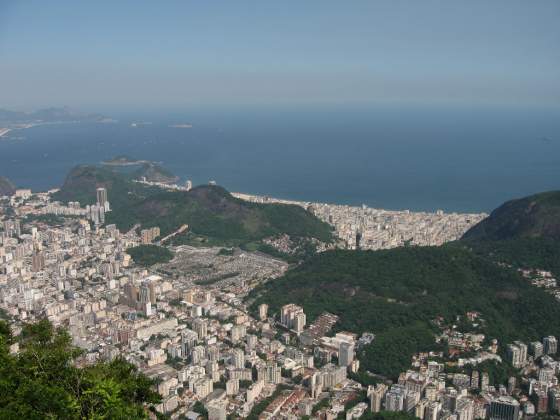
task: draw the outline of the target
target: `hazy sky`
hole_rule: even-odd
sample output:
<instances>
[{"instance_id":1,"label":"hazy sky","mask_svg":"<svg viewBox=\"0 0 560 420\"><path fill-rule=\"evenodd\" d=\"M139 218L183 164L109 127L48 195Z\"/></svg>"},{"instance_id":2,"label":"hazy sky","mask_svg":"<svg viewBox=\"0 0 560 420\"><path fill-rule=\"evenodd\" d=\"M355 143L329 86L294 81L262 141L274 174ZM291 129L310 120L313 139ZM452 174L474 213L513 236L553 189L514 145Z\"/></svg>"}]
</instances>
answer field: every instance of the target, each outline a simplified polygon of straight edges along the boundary
<instances>
[{"instance_id":1,"label":"hazy sky","mask_svg":"<svg viewBox=\"0 0 560 420\"><path fill-rule=\"evenodd\" d=\"M198 104L282 104L404 101L560 105L560 0L409 0L330 0L120 1L0 0L0 107L27 109L48 105L67 105L79 107L136 106L174 106Z\"/></svg>"}]
</instances>

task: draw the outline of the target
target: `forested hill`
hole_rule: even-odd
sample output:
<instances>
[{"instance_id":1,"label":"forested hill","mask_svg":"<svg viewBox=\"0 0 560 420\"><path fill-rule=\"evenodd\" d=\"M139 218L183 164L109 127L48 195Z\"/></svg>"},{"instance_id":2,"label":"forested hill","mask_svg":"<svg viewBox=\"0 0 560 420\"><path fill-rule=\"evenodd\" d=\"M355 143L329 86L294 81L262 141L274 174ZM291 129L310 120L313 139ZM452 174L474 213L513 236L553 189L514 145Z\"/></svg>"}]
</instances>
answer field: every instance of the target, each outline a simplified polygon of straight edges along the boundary
<instances>
[{"instance_id":1,"label":"forested hill","mask_svg":"<svg viewBox=\"0 0 560 420\"><path fill-rule=\"evenodd\" d=\"M225 243L233 245L259 240L269 236L285 233L293 237L312 238L327 242L332 240L331 228L304 209L296 206L273 204L258 204L246 202L234 197L222 187L209 185L198 186L189 191L168 191L134 182L131 176L106 168L94 166L78 166L71 171L60 190L53 198L62 201L79 201L82 205L95 203L96 188L101 187L107 188L112 211L107 214L107 223L116 223L121 230L127 230L138 222L143 227L160 226L162 236L174 231L184 224L188 224L190 234L204 237L215 243Z\"/></svg>"},{"instance_id":2,"label":"forested hill","mask_svg":"<svg viewBox=\"0 0 560 420\"><path fill-rule=\"evenodd\" d=\"M269 303L272 312L277 312L281 305L292 302L302 304L311 321L324 310L340 316L338 328L357 332L372 331L378 336L369 348L363 361L366 368L379 373L395 376L409 365L413 352L434 348L431 320L439 316L452 320L468 311L479 311L486 321L484 332L504 343L516 339L533 340L549 334L560 335L560 325L557 320L560 315L560 306L553 297L521 278L515 270L502 267L462 246L452 245L440 247L409 247L378 251L333 251L319 254L280 278L270 282L253 292L253 310L261 302Z\"/></svg>"},{"instance_id":3,"label":"forested hill","mask_svg":"<svg viewBox=\"0 0 560 420\"><path fill-rule=\"evenodd\" d=\"M485 219L465 233L464 239L477 240L505 240L530 237L539 237L560 240L560 191L550 191L506 202L495 210Z\"/></svg>"},{"instance_id":4,"label":"forested hill","mask_svg":"<svg viewBox=\"0 0 560 420\"><path fill-rule=\"evenodd\" d=\"M147 162L140 165L139 169L132 174L135 179L140 179L144 178L148 181L153 182L165 183L168 184L177 182L179 178L164 168L158 165L151 162Z\"/></svg>"},{"instance_id":5,"label":"forested hill","mask_svg":"<svg viewBox=\"0 0 560 420\"><path fill-rule=\"evenodd\" d=\"M553 272L556 276L560 276L560 191L551 191L507 202L502 205L492 212L489 217L477 224L466 233L461 241L482 256L520 268L545 269Z\"/></svg>"}]
</instances>

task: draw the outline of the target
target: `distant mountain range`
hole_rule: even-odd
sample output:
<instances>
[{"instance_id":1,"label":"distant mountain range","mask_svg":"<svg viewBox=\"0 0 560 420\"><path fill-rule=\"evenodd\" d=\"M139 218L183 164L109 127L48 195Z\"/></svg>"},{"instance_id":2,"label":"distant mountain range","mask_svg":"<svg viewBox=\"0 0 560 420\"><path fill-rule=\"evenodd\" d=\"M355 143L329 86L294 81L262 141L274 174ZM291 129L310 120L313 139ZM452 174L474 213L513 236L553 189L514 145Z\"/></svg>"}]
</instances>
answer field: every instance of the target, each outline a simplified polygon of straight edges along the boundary
<instances>
[{"instance_id":1,"label":"distant mountain range","mask_svg":"<svg viewBox=\"0 0 560 420\"><path fill-rule=\"evenodd\" d=\"M53 122L76 121L102 121L107 120L107 117L96 113L91 114L79 112L67 107L52 107L30 112L14 111L12 110L0 109L0 123L5 123L18 124L38 122Z\"/></svg>"}]
</instances>

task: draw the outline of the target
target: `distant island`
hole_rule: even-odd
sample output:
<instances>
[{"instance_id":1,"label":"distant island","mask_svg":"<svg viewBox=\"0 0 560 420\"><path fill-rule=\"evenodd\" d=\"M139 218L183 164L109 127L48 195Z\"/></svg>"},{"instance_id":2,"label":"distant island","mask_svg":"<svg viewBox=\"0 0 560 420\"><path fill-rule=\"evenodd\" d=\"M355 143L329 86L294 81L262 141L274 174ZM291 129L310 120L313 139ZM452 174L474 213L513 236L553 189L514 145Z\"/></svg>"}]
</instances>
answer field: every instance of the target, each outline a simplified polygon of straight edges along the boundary
<instances>
[{"instance_id":1,"label":"distant island","mask_svg":"<svg viewBox=\"0 0 560 420\"><path fill-rule=\"evenodd\" d=\"M136 122L132 122L129 126L134 128L152 124L152 122L146 122L138 121Z\"/></svg>"},{"instance_id":2,"label":"distant island","mask_svg":"<svg viewBox=\"0 0 560 420\"><path fill-rule=\"evenodd\" d=\"M68 107L52 107L29 112L0 109L0 137L6 134L13 129L18 129L29 128L38 125L47 124L68 123L89 122L104 123L115 122L115 120L101 114L95 113L85 113L74 110Z\"/></svg>"},{"instance_id":3,"label":"distant island","mask_svg":"<svg viewBox=\"0 0 560 420\"><path fill-rule=\"evenodd\" d=\"M100 162L104 165L111 166L132 166L145 164L149 164L154 163L146 160L137 160L125 155L114 156L112 159Z\"/></svg>"},{"instance_id":4,"label":"distant island","mask_svg":"<svg viewBox=\"0 0 560 420\"><path fill-rule=\"evenodd\" d=\"M139 167L131 173L132 179L140 181L154 182L164 184L171 184L176 183L179 179L179 177L175 175L160 165L160 163L147 160L140 160L134 159L126 155L120 155L100 163L105 166L117 168L122 167Z\"/></svg>"},{"instance_id":5,"label":"distant island","mask_svg":"<svg viewBox=\"0 0 560 420\"><path fill-rule=\"evenodd\" d=\"M192 128L192 124L172 124L174 125L169 125L170 128Z\"/></svg>"}]
</instances>

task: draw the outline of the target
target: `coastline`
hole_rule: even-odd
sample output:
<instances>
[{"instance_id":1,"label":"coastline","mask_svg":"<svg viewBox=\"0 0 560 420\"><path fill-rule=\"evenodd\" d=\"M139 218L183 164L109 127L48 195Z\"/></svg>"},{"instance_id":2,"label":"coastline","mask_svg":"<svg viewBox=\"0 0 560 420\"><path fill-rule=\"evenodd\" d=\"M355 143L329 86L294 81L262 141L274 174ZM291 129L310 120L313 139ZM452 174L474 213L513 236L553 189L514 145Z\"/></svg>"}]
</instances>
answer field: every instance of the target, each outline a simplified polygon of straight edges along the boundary
<instances>
[{"instance_id":1,"label":"coastline","mask_svg":"<svg viewBox=\"0 0 560 420\"><path fill-rule=\"evenodd\" d=\"M488 213L482 211L478 212L466 212L454 211L450 212L442 210L428 211L423 211L407 209L393 209L372 207L365 205L356 205L331 202L325 202L303 201L275 198L275 197L237 192L231 192L231 195L239 199L246 201L258 203L271 203L291 205L296 205L307 209L310 206L329 206L343 208L368 210L396 214L426 214L453 215L476 216L482 216L487 217Z\"/></svg>"},{"instance_id":2,"label":"coastline","mask_svg":"<svg viewBox=\"0 0 560 420\"><path fill-rule=\"evenodd\" d=\"M105 166L136 166L140 165L153 163L153 162L146 160L138 160L136 161L102 161L101 164Z\"/></svg>"}]
</instances>

